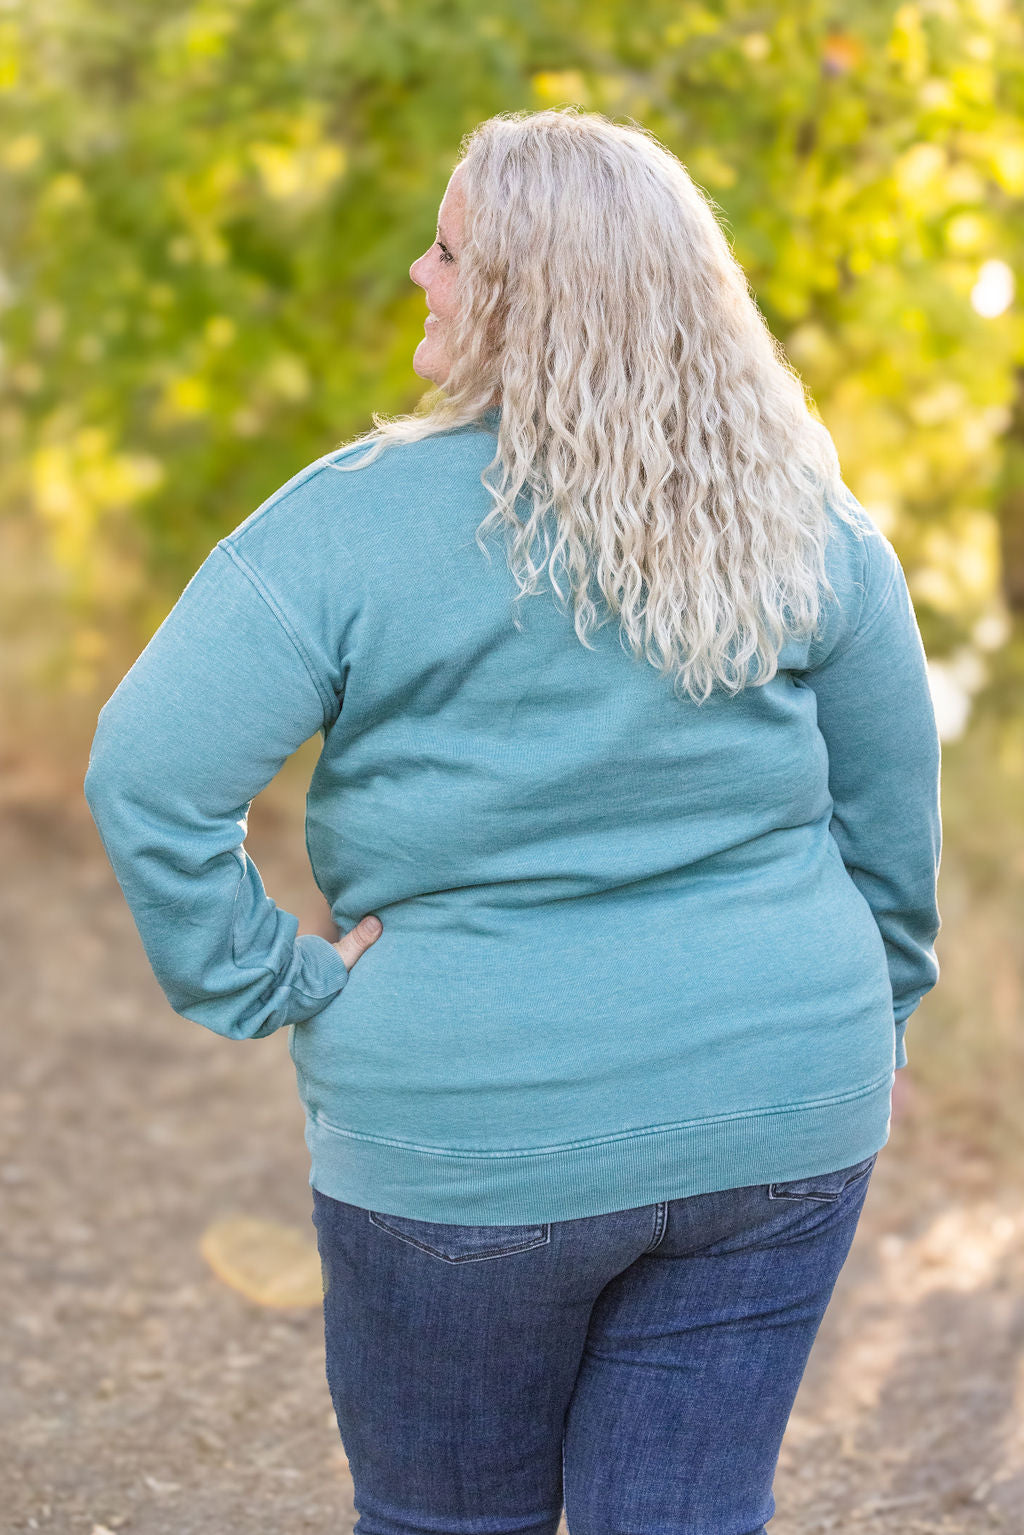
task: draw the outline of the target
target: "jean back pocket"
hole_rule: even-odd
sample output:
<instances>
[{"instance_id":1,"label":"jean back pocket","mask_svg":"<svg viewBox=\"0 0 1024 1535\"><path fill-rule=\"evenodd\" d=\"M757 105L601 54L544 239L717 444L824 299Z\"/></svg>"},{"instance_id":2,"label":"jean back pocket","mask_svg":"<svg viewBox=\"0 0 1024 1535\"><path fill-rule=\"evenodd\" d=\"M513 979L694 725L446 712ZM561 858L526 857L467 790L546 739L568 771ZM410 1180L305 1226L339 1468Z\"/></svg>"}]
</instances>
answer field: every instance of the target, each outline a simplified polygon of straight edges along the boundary
<instances>
[{"instance_id":1,"label":"jean back pocket","mask_svg":"<svg viewBox=\"0 0 1024 1535\"><path fill-rule=\"evenodd\" d=\"M835 1201L854 1184L858 1184L870 1174L878 1155L877 1151L869 1156L849 1166L837 1170L768 1184L768 1198L813 1199L823 1201Z\"/></svg>"},{"instance_id":2,"label":"jean back pocket","mask_svg":"<svg viewBox=\"0 0 1024 1535\"><path fill-rule=\"evenodd\" d=\"M448 1262L462 1262L503 1257L527 1251L550 1242L551 1223L500 1226L490 1225L463 1225L427 1221L370 1210L368 1216L370 1223L393 1236L435 1257Z\"/></svg>"}]
</instances>

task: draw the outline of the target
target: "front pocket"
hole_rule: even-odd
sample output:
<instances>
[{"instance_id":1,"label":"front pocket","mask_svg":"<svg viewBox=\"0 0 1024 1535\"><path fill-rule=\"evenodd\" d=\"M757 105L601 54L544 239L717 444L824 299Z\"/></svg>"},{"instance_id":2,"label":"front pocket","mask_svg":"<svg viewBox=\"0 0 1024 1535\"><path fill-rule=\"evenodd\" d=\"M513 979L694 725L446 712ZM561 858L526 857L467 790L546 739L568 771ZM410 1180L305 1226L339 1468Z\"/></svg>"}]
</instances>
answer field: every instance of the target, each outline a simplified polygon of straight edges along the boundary
<instances>
[{"instance_id":1,"label":"front pocket","mask_svg":"<svg viewBox=\"0 0 1024 1535\"><path fill-rule=\"evenodd\" d=\"M854 1164L838 1170L797 1179L768 1184L768 1198L814 1199L824 1201L835 1201L852 1185L866 1178L872 1170L878 1155L877 1151L868 1157Z\"/></svg>"},{"instance_id":2,"label":"front pocket","mask_svg":"<svg viewBox=\"0 0 1024 1535\"><path fill-rule=\"evenodd\" d=\"M432 1222L369 1210L369 1222L393 1236L433 1256L448 1262L462 1262L501 1257L527 1251L550 1242L551 1223L513 1226L467 1225Z\"/></svg>"}]
</instances>

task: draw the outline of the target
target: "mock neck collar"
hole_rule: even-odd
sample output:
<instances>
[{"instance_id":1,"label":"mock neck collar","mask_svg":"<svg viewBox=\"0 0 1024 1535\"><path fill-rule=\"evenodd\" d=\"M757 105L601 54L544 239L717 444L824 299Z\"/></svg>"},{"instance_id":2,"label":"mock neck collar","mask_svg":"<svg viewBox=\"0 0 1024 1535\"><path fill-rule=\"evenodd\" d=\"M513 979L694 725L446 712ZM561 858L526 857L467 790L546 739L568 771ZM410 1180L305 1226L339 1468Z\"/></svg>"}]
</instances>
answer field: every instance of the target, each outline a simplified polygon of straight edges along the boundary
<instances>
[{"instance_id":1,"label":"mock neck collar","mask_svg":"<svg viewBox=\"0 0 1024 1535\"><path fill-rule=\"evenodd\" d=\"M491 407L483 413L480 419L487 426L491 429L497 429L501 416L501 405L499 404Z\"/></svg>"}]
</instances>

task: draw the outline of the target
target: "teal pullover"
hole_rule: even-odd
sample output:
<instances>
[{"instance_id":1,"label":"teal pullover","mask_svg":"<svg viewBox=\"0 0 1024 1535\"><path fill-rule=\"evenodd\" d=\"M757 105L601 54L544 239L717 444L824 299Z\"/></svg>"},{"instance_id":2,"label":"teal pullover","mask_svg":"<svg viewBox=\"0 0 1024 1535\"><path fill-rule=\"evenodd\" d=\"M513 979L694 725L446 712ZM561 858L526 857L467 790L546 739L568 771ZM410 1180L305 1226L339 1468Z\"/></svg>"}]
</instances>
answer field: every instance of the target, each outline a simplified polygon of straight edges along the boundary
<instances>
[{"instance_id":1,"label":"teal pullover","mask_svg":"<svg viewBox=\"0 0 1024 1535\"><path fill-rule=\"evenodd\" d=\"M385 449L374 464L341 474L359 446L334 450L301 470L215 545L99 714L83 791L155 975L175 1012L233 1040L262 1038L285 1026L305 1115L311 1186L363 1208L447 1223L514 1224L582 1217L728 1187L795 1178L852 1164L888 1141L893 1071L906 1064L906 1020L937 980L940 749L921 637L902 568L891 544L851 496L856 532L830 510L826 567L835 589L817 639L786 642L773 681L695 703L626 647L613 618L580 643L569 606L545 590L518 603L501 536L483 555L474 531L493 503L479 478L496 450L497 407L473 425ZM306 842L313 874L342 932L376 912L384 932L349 970L332 944L274 903L244 845L250 804L297 748L319 731L323 743L307 794Z\"/></svg>"}]
</instances>

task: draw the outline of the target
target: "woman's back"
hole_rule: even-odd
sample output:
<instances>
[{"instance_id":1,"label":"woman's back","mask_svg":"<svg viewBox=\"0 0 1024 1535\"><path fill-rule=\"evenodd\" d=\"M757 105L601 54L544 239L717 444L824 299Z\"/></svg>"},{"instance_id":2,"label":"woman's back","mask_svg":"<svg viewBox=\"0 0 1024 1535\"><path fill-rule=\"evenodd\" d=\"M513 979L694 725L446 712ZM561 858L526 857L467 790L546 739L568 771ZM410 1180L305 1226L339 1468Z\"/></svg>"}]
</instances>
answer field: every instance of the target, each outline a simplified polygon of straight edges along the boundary
<instances>
[{"instance_id":1,"label":"woman's back","mask_svg":"<svg viewBox=\"0 0 1024 1535\"><path fill-rule=\"evenodd\" d=\"M560 1220L854 1163L887 1140L893 1064L902 1065L905 1019L936 979L939 750L918 629L895 551L861 511L859 533L833 514L825 562L836 596L814 641L787 642L772 681L696 703L624 647L612 621L581 645L570 615L549 591L513 605L515 586L497 540L486 559L474 533L490 503L479 477L494 455L495 410L477 425L393 446L361 470L335 472L351 449L309 464L218 544L102 713L85 787L159 979L177 1010L222 1033L252 1037L289 1023L316 1188L353 1204L446 1223ZM320 728L325 741L308 794L307 842L315 875L342 929L373 910L385 929L348 975L331 945L309 934L296 941L294 966L280 973L296 920L274 907L239 843L239 815L288 754ZM169 816L162 785L186 777L195 800Z\"/></svg>"}]
</instances>

